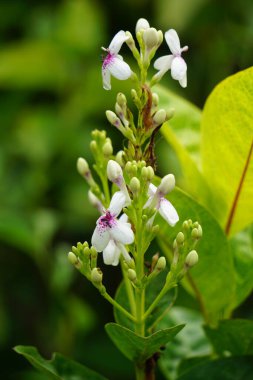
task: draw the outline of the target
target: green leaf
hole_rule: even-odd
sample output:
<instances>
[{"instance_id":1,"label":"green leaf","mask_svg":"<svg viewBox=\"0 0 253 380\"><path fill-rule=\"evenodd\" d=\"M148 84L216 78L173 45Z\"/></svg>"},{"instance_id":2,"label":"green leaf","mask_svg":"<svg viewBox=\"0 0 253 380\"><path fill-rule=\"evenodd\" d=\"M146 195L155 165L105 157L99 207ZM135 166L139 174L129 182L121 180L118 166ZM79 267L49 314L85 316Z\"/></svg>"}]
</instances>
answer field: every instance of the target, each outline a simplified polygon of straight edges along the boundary
<instances>
[{"instance_id":1,"label":"green leaf","mask_svg":"<svg viewBox=\"0 0 253 380\"><path fill-rule=\"evenodd\" d=\"M204 316L207 323L213 323L230 313L234 301L235 281L233 259L229 249L227 238L219 225L206 209L201 206L179 189L175 189L170 195L169 199L176 209L179 215L181 223L179 223L172 229L161 217L160 220L159 238L158 242L166 255L171 257L171 248L176 234L182 229L181 224L184 220L191 218L194 221L199 221L203 229L203 237L197 247L199 255L199 261L197 265L188 272L187 278L186 289L191 291L196 297L199 302L200 308Z\"/></svg>"},{"instance_id":2,"label":"green leaf","mask_svg":"<svg viewBox=\"0 0 253 380\"><path fill-rule=\"evenodd\" d=\"M35 347L27 346L16 346L14 349L16 352L22 355L38 370L42 372L47 375L49 379L58 380L82 380L86 379L93 380L106 380L106 378L100 375L84 366L57 353L54 353L51 360L46 360L40 355Z\"/></svg>"},{"instance_id":3,"label":"green leaf","mask_svg":"<svg viewBox=\"0 0 253 380\"><path fill-rule=\"evenodd\" d=\"M231 251L233 255L236 275L236 291L234 304L234 308L241 304L252 291L253 289L253 227L250 227L243 231L242 231L229 240Z\"/></svg>"},{"instance_id":4,"label":"green leaf","mask_svg":"<svg viewBox=\"0 0 253 380\"><path fill-rule=\"evenodd\" d=\"M244 380L252 378L253 364L252 356L247 356L243 357L237 356L239 357L234 357L216 360L211 360L207 363L201 364L203 365L196 366L178 378L178 380L215 380Z\"/></svg>"},{"instance_id":5,"label":"green leaf","mask_svg":"<svg viewBox=\"0 0 253 380\"><path fill-rule=\"evenodd\" d=\"M253 202L248 201L253 198L253 169L252 152L253 148L252 135L253 115L252 111L253 97L253 68L249 68L230 77L221 82L214 90L209 97L204 108L202 122L202 155L203 173L206 180L215 195L216 201L213 211L220 223L224 228L227 234L232 235L243 229L253 221Z\"/></svg>"},{"instance_id":6,"label":"green leaf","mask_svg":"<svg viewBox=\"0 0 253 380\"><path fill-rule=\"evenodd\" d=\"M166 377L166 379L173 380L177 378L177 374L178 368L182 361L183 360L189 357L196 359L201 355L209 355L211 351L211 346L206 337L202 328L203 321L203 317L198 311L179 306L175 306L170 311L162 320L159 324L159 328L163 328L174 324L183 323L187 324L180 334L177 335L173 341L173 345L169 345L166 350L161 356L159 360L159 365L163 373Z\"/></svg>"},{"instance_id":7,"label":"green leaf","mask_svg":"<svg viewBox=\"0 0 253 380\"><path fill-rule=\"evenodd\" d=\"M253 321L240 319L235 319L233 320L227 320L221 321L218 327L214 328L207 326L204 327L206 334L213 346L217 354L221 356L234 355L253 355Z\"/></svg>"},{"instance_id":8,"label":"green leaf","mask_svg":"<svg viewBox=\"0 0 253 380\"><path fill-rule=\"evenodd\" d=\"M149 336L145 337L140 336L128 329L124 327L114 323L108 323L105 327L106 331L114 343L121 352L130 360L139 363L143 363L155 353L160 351L161 347L162 347L172 340L182 329L185 325L181 324L173 327L162 330L160 330Z\"/></svg>"}]
</instances>

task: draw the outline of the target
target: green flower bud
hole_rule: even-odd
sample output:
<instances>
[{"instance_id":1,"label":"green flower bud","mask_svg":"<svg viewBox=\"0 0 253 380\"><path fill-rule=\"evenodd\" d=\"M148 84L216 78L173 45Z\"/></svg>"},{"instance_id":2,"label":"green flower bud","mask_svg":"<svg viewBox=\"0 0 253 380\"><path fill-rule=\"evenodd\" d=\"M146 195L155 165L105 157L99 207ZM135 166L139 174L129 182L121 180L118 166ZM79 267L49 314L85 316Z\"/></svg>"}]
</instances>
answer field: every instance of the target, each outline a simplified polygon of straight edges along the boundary
<instances>
[{"instance_id":1,"label":"green flower bud","mask_svg":"<svg viewBox=\"0 0 253 380\"><path fill-rule=\"evenodd\" d=\"M113 149L112 144L110 139L108 138L104 145L103 146L102 150L104 155L107 157L111 156L113 152Z\"/></svg>"},{"instance_id":2,"label":"green flower bud","mask_svg":"<svg viewBox=\"0 0 253 380\"><path fill-rule=\"evenodd\" d=\"M136 177L132 177L130 181L129 187L133 194L137 194L139 192L140 188L140 182L138 178Z\"/></svg>"},{"instance_id":3,"label":"green flower bud","mask_svg":"<svg viewBox=\"0 0 253 380\"><path fill-rule=\"evenodd\" d=\"M191 233L192 238L196 239L200 238L199 237L198 229L197 228L193 228L193 229Z\"/></svg>"},{"instance_id":4,"label":"green flower bud","mask_svg":"<svg viewBox=\"0 0 253 380\"><path fill-rule=\"evenodd\" d=\"M90 148L94 155L95 154L97 153L97 145L96 141L92 140L90 143Z\"/></svg>"},{"instance_id":5,"label":"green flower bud","mask_svg":"<svg viewBox=\"0 0 253 380\"><path fill-rule=\"evenodd\" d=\"M152 181L152 180L154 176L154 171L152 167L150 166L147 167L148 173L148 177L146 178L150 181Z\"/></svg>"},{"instance_id":6,"label":"green flower bud","mask_svg":"<svg viewBox=\"0 0 253 380\"><path fill-rule=\"evenodd\" d=\"M122 107L124 107L126 105L127 101L126 96L122 93L121 92L117 94L117 98L116 99L118 104Z\"/></svg>"},{"instance_id":7,"label":"green flower bud","mask_svg":"<svg viewBox=\"0 0 253 380\"><path fill-rule=\"evenodd\" d=\"M152 105L156 107L157 105L158 107L159 101L159 97L157 93L152 93Z\"/></svg>"},{"instance_id":8,"label":"green flower bud","mask_svg":"<svg viewBox=\"0 0 253 380\"><path fill-rule=\"evenodd\" d=\"M185 261L185 265L190 268L191 267L192 267L197 264L198 260L198 255L196 251L195 250L191 250L193 251L190 251L186 257Z\"/></svg>"},{"instance_id":9,"label":"green flower bud","mask_svg":"<svg viewBox=\"0 0 253 380\"><path fill-rule=\"evenodd\" d=\"M153 120L156 125L160 125L164 123L166 120L167 115L165 110L163 109L161 109L157 111L153 117Z\"/></svg>"},{"instance_id":10,"label":"green flower bud","mask_svg":"<svg viewBox=\"0 0 253 380\"><path fill-rule=\"evenodd\" d=\"M99 285L101 285L102 284L103 274L100 268L93 268L91 272L91 280L94 284Z\"/></svg>"},{"instance_id":11,"label":"green flower bud","mask_svg":"<svg viewBox=\"0 0 253 380\"><path fill-rule=\"evenodd\" d=\"M143 180L147 180L148 178L148 168L147 167L143 167L141 170L141 175L143 179Z\"/></svg>"},{"instance_id":12,"label":"green flower bud","mask_svg":"<svg viewBox=\"0 0 253 380\"><path fill-rule=\"evenodd\" d=\"M174 115L175 114L175 110L176 109L172 108L166 111L166 121L171 119Z\"/></svg>"},{"instance_id":13,"label":"green flower bud","mask_svg":"<svg viewBox=\"0 0 253 380\"><path fill-rule=\"evenodd\" d=\"M129 270L128 268L127 274L130 281L135 282L137 277L136 272L135 270L130 268Z\"/></svg>"},{"instance_id":14,"label":"green flower bud","mask_svg":"<svg viewBox=\"0 0 253 380\"><path fill-rule=\"evenodd\" d=\"M165 256L164 258L163 256L159 258L157 263L156 265L156 269L159 271L161 271L165 269L166 267L166 261Z\"/></svg>"},{"instance_id":15,"label":"green flower bud","mask_svg":"<svg viewBox=\"0 0 253 380\"><path fill-rule=\"evenodd\" d=\"M158 32L157 30L158 40L158 45L160 45L163 41L163 33L160 29Z\"/></svg>"},{"instance_id":16,"label":"green flower bud","mask_svg":"<svg viewBox=\"0 0 253 380\"><path fill-rule=\"evenodd\" d=\"M185 239L184 234L181 232L180 231L177 235L176 240L179 245L183 244L183 243Z\"/></svg>"},{"instance_id":17,"label":"green flower bud","mask_svg":"<svg viewBox=\"0 0 253 380\"><path fill-rule=\"evenodd\" d=\"M69 252L68 255L68 259L71 264L75 266L76 264L77 266L78 260L78 259L76 255L72 252Z\"/></svg>"},{"instance_id":18,"label":"green flower bud","mask_svg":"<svg viewBox=\"0 0 253 380\"><path fill-rule=\"evenodd\" d=\"M90 171L89 166L87 162L84 158L80 157L79 157L77 161L77 169L79 173L81 176L85 177L90 174Z\"/></svg>"},{"instance_id":19,"label":"green flower bud","mask_svg":"<svg viewBox=\"0 0 253 380\"><path fill-rule=\"evenodd\" d=\"M122 167L124 166L124 158L125 154L124 151L120 150L122 151L119 151L116 155L115 159L118 164Z\"/></svg>"}]
</instances>

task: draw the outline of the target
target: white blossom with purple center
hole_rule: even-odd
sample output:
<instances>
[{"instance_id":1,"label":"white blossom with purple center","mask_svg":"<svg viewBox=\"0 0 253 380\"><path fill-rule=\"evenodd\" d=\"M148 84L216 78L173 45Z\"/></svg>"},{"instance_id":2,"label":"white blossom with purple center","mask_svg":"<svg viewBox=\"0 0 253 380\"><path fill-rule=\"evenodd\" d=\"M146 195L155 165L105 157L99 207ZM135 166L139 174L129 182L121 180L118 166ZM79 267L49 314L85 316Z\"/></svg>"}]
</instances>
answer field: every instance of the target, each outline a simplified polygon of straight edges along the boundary
<instances>
[{"instance_id":1,"label":"white blossom with purple center","mask_svg":"<svg viewBox=\"0 0 253 380\"><path fill-rule=\"evenodd\" d=\"M115 35L110 44L108 48L101 48L107 52L106 56L103 60L102 69L103 87L106 91L111 89L111 75L120 80L125 80L129 78L132 74L131 70L129 66L118 53L121 48L123 43L129 38L122 29Z\"/></svg>"},{"instance_id":2,"label":"white blossom with purple center","mask_svg":"<svg viewBox=\"0 0 253 380\"><path fill-rule=\"evenodd\" d=\"M122 253L127 262L132 259L126 250L125 245L132 244L134 240L134 236L133 232L131 228L131 224L127 222L123 214L121 218L117 219L118 216L122 210L123 207L125 206L126 198L123 192L119 191L113 194L109 208L105 211L103 215L99 217L96 224L97 224L93 234L91 242L95 249L99 252L103 252L103 256L105 264L118 265L120 253Z\"/></svg>"},{"instance_id":3,"label":"white blossom with purple center","mask_svg":"<svg viewBox=\"0 0 253 380\"><path fill-rule=\"evenodd\" d=\"M176 210L172 204L163 196L165 196L164 192L160 190L160 188L152 184L150 184L148 190L149 199L147 201L144 207L145 208L149 207L153 207L157 209L157 210L163 218L169 225L173 226L179 221L179 217ZM156 213L149 220L147 225L152 226Z\"/></svg>"},{"instance_id":4,"label":"white blossom with purple center","mask_svg":"<svg viewBox=\"0 0 253 380\"><path fill-rule=\"evenodd\" d=\"M165 34L165 39L172 53L172 54L160 57L154 63L154 68L160 71L156 74L159 78L163 76L165 72L171 69L171 75L173 79L178 80L181 86L185 88L187 85L187 67L186 63L182 57L181 53L188 50L188 46L181 47L179 38L177 32L173 29L169 29Z\"/></svg>"}]
</instances>

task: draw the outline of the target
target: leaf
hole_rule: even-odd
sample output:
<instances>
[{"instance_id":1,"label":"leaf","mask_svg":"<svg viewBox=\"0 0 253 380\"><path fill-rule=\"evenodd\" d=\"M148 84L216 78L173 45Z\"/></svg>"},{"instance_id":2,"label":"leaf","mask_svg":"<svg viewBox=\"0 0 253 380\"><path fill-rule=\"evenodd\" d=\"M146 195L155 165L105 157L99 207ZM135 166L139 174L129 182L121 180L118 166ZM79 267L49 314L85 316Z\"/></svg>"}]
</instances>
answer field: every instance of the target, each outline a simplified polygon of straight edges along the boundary
<instances>
[{"instance_id":1,"label":"leaf","mask_svg":"<svg viewBox=\"0 0 253 380\"><path fill-rule=\"evenodd\" d=\"M178 367L184 359L189 357L197 359L201 355L209 355L211 351L211 346L202 330L203 318L199 312L185 307L175 306L170 311L162 320L159 324L159 328L165 328L163 327L181 323L186 323L185 327L180 334L177 335L173 341L173 345L169 345L166 350L161 356L159 360L159 365L163 373L166 377L166 379L173 379L177 378Z\"/></svg>"},{"instance_id":2,"label":"leaf","mask_svg":"<svg viewBox=\"0 0 253 380\"><path fill-rule=\"evenodd\" d=\"M247 356L243 357L237 356L239 357L224 358L226 359L211 360L207 363L201 364L203 365L196 366L178 378L178 380L215 380L244 380L252 378L253 364L252 356Z\"/></svg>"},{"instance_id":3,"label":"leaf","mask_svg":"<svg viewBox=\"0 0 253 380\"><path fill-rule=\"evenodd\" d=\"M161 347L165 345L175 337L182 329L185 325L181 324L173 327L158 331L151 335L146 337L143 337L124 327L114 323L108 323L105 327L106 331L114 343L121 352L130 360L139 363L143 363L155 353L160 351Z\"/></svg>"},{"instance_id":4,"label":"leaf","mask_svg":"<svg viewBox=\"0 0 253 380\"><path fill-rule=\"evenodd\" d=\"M235 276L234 272L233 259L229 249L227 238L219 225L209 212L179 189L175 189L170 195L169 199L176 209L179 215L181 223L177 223L173 230L161 217L159 222L160 228L158 233L159 239L158 241L165 254L170 255L169 250L177 233L182 229L181 224L185 220L190 218L194 221L198 221L201 225L203 229L203 236L197 248L199 255L199 261L197 265L188 272L186 290L190 289L199 302L200 307L207 323L215 323L220 319L230 313L234 301L235 283Z\"/></svg>"},{"instance_id":5,"label":"leaf","mask_svg":"<svg viewBox=\"0 0 253 380\"><path fill-rule=\"evenodd\" d=\"M168 111L173 108L175 109L175 114L172 119L168 123L169 127L173 130L173 132L180 143L188 152L197 165L201 164L200 163L200 128L201 110L190 102L170 91L166 88L160 85L154 86L154 90L159 96L159 107L164 109ZM165 132L163 128L162 133Z\"/></svg>"},{"instance_id":6,"label":"leaf","mask_svg":"<svg viewBox=\"0 0 253 380\"><path fill-rule=\"evenodd\" d=\"M231 239L229 241L230 246L233 256L236 275L236 291L234 304L234 308L240 305L249 295L253 289L253 227L250 227L245 230L237 234Z\"/></svg>"},{"instance_id":7,"label":"leaf","mask_svg":"<svg viewBox=\"0 0 253 380\"><path fill-rule=\"evenodd\" d=\"M58 380L82 380L86 379L93 380L106 380L106 378L100 375L84 366L57 353L54 353L51 360L46 360L40 355L35 347L29 346L16 346L14 349L16 352L24 356L35 368L44 373L51 379Z\"/></svg>"},{"instance_id":8,"label":"leaf","mask_svg":"<svg viewBox=\"0 0 253 380\"><path fill-rule=\"evenodd\" d=\"M196 164L191 157L190 153L184 147L176 136L176 133L170 127L169 123L165 123L161 129L161 133L162 133L166 141L173 150L176 156L178 169L176 177L178 186L196 199L200 203L205 206L206 205L210 206L207 208L212 209L213 197L207 184L202 174ZM185 132L187 135L188 130L185 128ZM170 169L168 166L167 173Z\"/></svg>"},{"instance_id":9,"label":"leaf","mask_svg":"<svg viewBox=\"0 0 253 380\"><path fill-rule=\"evenodd\" d=\"M207 326L204 327L206 334L213 346L217 354L221 356L234 355L253 355L253 321L241 319L233 319L231 320L227 320L221 321L218 327L214 328Z\"/></svg>"},{"instance_id":10,"label":"leaf","mask_svg":"<svg viewBox=\"0 0 253 380\"><path fill-rule=\"evenodd\" d=\"M225 230L227 234L232 235L243 229L253 221L253 202L249 202L253 197L253 163L252 159L253 141L253 115L252 111L253 99L253 68L249 68L230 77L221 82L214 90L209 97L204 108L202 122L202 140L201 145L203 169L203 174L206 180L216 197L216 203L213 211L219 221Z\"/></svg>"}]
</instances>

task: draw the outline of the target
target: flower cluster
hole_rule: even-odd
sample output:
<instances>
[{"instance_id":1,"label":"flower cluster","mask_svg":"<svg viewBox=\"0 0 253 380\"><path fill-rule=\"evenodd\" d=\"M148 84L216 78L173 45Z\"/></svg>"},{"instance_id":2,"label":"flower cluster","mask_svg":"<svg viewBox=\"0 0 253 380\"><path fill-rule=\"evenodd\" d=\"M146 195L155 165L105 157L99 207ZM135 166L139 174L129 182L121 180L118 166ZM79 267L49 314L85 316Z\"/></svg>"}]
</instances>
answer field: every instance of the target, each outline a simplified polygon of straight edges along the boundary
<instances>
[{"instance_id":1,"label":"flower cluster","mask_svg":"<svg viewBox=\"0 0 253 380\"><path fill-rule=\"evenodd\" d=\"M109 90L111 89L111 75L120 80L125 80L131 77L134 78L134 74L128 64L123 60L122 56L118 54L124 42L126 42L140 66L148 67L151 59L162 41L163 37L162 32L151 27L146 19L139 19L136 26L136 36L140 46L140 53L138 52L133 38L130 32L119 31L112 40L108 48L101 47L108 54L103 58L102 71L103 85L104 89ZM157 83L169 69L171 72L172 79L178 80L182 87L187 87L187 67L186 63L182 57L182 53L188 50L188 46L181 47L179 38L177 32L173 29L169 29L165 34L165 39L172 54L163 56L155 60L154 67L159 72L151 79L151 84Z\"/></svg>"}]
</instances>

